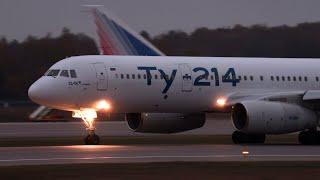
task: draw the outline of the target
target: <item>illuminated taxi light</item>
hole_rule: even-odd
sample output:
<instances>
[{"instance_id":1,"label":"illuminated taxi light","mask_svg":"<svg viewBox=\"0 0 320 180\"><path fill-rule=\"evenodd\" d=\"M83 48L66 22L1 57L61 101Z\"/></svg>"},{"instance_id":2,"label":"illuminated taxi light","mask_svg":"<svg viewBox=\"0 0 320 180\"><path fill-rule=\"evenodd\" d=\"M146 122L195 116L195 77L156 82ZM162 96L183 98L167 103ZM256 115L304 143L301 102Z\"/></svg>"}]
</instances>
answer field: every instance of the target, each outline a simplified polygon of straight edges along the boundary
<instances>
[{"instance_id":1,"label":"illuminated taxi light","mask_svg":"<svg viewBox=\"0 0 320 180\"><path fill-rule=\"evenodd\" d=\"M107 110L111 109L111 107L110 103L109 103L106 101L104 100L102 100L98 102L96 106L97 109L100 110Z\"/></svg>"},{"instance_id":2,"label":"illuminated taxi light","mask_svg":"<svg viewBox=\"0 0 320 180\"><path fill-rule=\"evenodd\" d=\"M225 106L226 102L226 99L224 98L219 98L219 100L218 98L216 102L217 104L217 105L221 107Z\"/></svg>"}]
</instances>

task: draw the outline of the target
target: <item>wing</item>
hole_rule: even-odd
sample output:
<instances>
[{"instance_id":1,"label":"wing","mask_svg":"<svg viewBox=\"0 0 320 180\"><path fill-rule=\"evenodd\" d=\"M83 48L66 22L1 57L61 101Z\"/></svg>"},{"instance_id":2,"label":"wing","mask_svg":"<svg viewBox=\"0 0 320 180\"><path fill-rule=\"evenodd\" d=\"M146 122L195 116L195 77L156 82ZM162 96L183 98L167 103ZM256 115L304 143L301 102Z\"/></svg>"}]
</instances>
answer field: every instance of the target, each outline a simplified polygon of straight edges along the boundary
<instances>
[{"instance_id":1,"label":"wing","mask_svg":"<svg viewBox=\"0 0 320 180\"><path fill-rule=\"evenodd\" d=\"M231 93L226 95L226 105L231 106L234 104L244 101L257 101L262 100L267 101L271 101L288 102L297 99L301 99L302 97L305 93L305 91L285 91L281 92L277 91L268 91L260 90L262 91L251 90L247 90L249 91L244 91Z\"/></svg>"},{"instance_id":2,"label":"wing","mask_svg":"<svg viewBox=\"0 0 320 180\"><path fill-rule=\"evenodd\" d=\"M260 90L248 90L246 91L236 92L230 93L225 95L225 109L230 110L230 106L231 107L236 104L239 103L246 101L263 101L282 102L302 105L314 110L320 110L320 91L318 90L294 91L284 91L274 90L270 91Z\"/></svg>"}]
</instances>

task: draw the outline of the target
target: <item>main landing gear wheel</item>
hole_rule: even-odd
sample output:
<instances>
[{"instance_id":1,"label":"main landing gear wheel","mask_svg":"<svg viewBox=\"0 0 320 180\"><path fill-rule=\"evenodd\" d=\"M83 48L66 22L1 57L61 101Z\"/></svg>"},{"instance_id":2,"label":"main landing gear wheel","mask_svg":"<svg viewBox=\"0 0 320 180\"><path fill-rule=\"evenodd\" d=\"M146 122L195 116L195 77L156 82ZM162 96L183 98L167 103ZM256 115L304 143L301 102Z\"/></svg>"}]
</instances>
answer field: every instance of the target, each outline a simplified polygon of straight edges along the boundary
<instances>
[{"instance_id":1,"label":"main landing gear wheel","mask_svg":"<svg viewBox=\"0 0 320 180\"><path fill-rule=\"evenodd\" d=\"M232 135L232 139L235 144L262 144L264 143L266 138L265 134L247 134L239 131L235 131Z\"/></svg>"},{"instance_id":2,"label":"main landing gear wheel","mask_svg":"<svg viewBox=\"0 0 320 180\"><path fill-rule=\"evenodd\" d=\"M309 130L307 131L303 131L299 133L299 137L298 137L300 144L307 145L319 145L320 143L320 131L313 130Z\"/></svg>"}]
</instances>

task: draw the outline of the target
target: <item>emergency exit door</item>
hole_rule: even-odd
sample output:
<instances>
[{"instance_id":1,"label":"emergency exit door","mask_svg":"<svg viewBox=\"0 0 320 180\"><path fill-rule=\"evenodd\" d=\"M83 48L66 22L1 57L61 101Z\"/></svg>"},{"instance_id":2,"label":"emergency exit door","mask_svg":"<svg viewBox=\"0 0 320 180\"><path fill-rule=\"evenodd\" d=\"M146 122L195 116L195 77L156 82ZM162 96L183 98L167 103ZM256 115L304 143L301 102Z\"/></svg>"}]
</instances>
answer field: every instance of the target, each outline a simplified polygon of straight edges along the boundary
<instances>
[{"instance_id":1,"label":"emergency exit door","mask_svg":"<svg viewBox=\"0 0 320 180\"><path fill-rule=\"evenodd\" d=\"M179 64L179 69L181 73L182 83L182 92L191 92L192 90L193 85L192 82L192 74L190 66L187 64Z\"/></svg>"},{"instance_id":2,"label":"emergency exit door","mask_svg":"<svg viewBox=\"0 0 320 180\"><path fill-rule=\"evenodd\" d=\"M94 63L93 66L95 70L96 74L97 82L97 90L102 91L106 91L108 86L108 80L107 71L105 66L104 63Z\"/></svg>"}]
</instances>

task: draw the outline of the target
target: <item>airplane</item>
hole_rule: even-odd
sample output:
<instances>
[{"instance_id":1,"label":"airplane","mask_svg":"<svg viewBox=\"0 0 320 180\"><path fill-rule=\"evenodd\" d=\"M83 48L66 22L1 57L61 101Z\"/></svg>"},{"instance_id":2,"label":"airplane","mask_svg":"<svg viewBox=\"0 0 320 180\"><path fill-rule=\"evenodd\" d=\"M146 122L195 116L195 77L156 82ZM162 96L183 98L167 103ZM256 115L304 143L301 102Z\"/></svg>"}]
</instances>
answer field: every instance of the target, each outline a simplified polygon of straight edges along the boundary
<instances>
[{"instance_id":1,"label":"airplane","mask_svg":"<svg viewBox=\"0 0 320 180\"><path fill-rule=\"evenodd\" d=\"M39 79L29 88L28 94L31 100L39 104L58 109L72 112L73 117L82 119L86 125L88 134L84 140L86 144L99 144L99 136L95 134L95 121L98 112L115 113L125 113L127 124L134 132L151 133L176 133L203 127L205 123L205 113L220 111L225 112L231 112L231 118L235 128L232 139L235 144L252 143L265 143L266 135L275 134L285 134L299 132L299 143L304 144L319 144L320 134L317 130L319 124L320 74L318 68L320 64L318 59L256 58L202 57L146 56L117 56L89 55L83 56L69 57L56 63Z\"/></svg>"},{"instance_id":2,"label":"airplane","mask_svg":"<svg viewBox=\"0 0 320 180\"><path fill-rule=\"evenodd\" d=\"M142 56L164 56L165 54L158 49L147 40L135 31L131 29L128 25L116 16L111 13L103 8L99 5L83 5L83 7L88 8L89 15L91 15L95 25L96 31L100 47L100 54L105 55L126 55L135 56L133 55ZM59 112L50 108L44 106L40 106L29 115L29 119L36 120L49 120L60 118L66 119L64 118L66 117L57 115Z\"/></svg>"}]
</instances>

